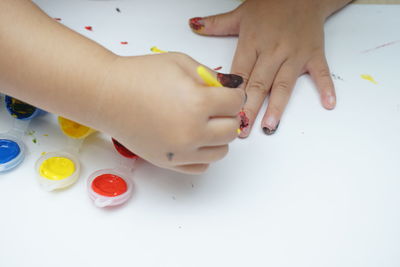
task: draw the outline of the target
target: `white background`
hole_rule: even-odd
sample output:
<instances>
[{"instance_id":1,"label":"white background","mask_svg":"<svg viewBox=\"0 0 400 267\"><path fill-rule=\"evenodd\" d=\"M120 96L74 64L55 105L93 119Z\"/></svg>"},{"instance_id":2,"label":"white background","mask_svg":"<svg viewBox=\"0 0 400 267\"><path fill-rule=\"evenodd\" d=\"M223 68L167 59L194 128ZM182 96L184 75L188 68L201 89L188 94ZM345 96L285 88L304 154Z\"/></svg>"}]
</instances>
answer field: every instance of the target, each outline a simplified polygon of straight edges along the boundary
<instances>
[{"instance_id":1,"label":"white background","mask_svg":"<svg viewBox=\"0 0 400 267\"><path fill-rule=\"evenodd\" d=\"M97 134L88 138L82 148L81 159L83 170L81 179L68 190L50 193L42 191L36 182L33 165L41 152L58 150L65 145L66 139L59 131L53 114L32 121L31 128L39 142L34 144L30 135L25 137L30 152L23 164L13 172L0 176L0 267L95 266L134 266L147 267L228 266L311 267L400 266L400 43L366 53L362 51L400 38L400 6L364 6L352 5L330 19L326 25L326 50L332 73L344 79L335 81L338 98L337 109L328 112L320 106L317 91L308 76L300 77L277 134L265 137L257 123L250 138L233 142L229 155L202 176L187 176L159 169L142 162L133 176L135 188L133 199L121 207L101 210L93 206L86 193L86 179L93 171L118 165L119 157L113 150L109 137ZM193 34L187 26L187 18L228 11L240 3L233 0L172 1L63 1L35 0L51 17L60 17L65 25L93 39L120 55L135 55L147 53L153 44L165 50L183 51L210 67L224 66L222 71L229 72L237 38L208 38ZM12 120L1 103L0 132L8 131L12 124ZM376 79L377 85L360 78L360 74L370 74ZM93 26L93 32L86 31L83 26ZM121 46L120 41L128 41L129 45Z\"/></svg>"}]
</instances>

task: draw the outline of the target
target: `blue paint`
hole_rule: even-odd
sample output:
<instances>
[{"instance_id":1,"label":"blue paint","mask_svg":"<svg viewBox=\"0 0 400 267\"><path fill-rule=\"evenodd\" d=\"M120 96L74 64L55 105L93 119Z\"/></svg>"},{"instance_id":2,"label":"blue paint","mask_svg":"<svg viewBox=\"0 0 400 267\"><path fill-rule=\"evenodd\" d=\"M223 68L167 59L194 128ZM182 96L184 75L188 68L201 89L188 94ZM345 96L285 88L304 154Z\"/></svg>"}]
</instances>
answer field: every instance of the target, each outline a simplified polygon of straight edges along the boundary
<instances>
[{"instance_id":1,"label":"blue paint","mask_svg":"<svg viewBox=\"0 0 400 267\"><path fill-rule=\"evenodd\" d=\"M11 97L6 95L5 98L5 102L7 110L12 116L18 119L23 120L29 120L41 115L45 114L46 112L40 109Z\"/></svg>"},{"instance_id":2,"label":"blue paint","mask_svg":"<svg viewBox=\"0 0 400 267\"><path fill-rule=\"evenodd\" d=\"M4 164L9 162L16 158L20 153L21 151L20 146L15 142L11 140L5 139L0 139L0 164Z\"/></svg>"}]
</instances>

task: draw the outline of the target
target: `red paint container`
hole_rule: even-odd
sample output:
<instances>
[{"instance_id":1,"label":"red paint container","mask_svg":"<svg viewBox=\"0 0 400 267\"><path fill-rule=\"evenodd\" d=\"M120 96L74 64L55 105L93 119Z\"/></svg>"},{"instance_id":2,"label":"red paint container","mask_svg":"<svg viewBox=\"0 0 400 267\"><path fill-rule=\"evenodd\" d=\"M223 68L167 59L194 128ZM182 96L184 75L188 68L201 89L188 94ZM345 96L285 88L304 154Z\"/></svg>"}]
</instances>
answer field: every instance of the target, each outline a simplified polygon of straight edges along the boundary
<instances>
[{"instance_id":1,"label":"red paint container","mask_svg":"<svg viewBox=\"0 0 400 267\"><path fill-rule=\"evenodd\" d=\"M87 188L89 196L94 202L97 207L103 207L120 205L127 201L131 196L133 187L132 183L129 178L129 173L124 173L122 171L115 169L107 169L103 170L100 170L92 174L89 178L87 184Z\"/></svg>"}]
</instances>

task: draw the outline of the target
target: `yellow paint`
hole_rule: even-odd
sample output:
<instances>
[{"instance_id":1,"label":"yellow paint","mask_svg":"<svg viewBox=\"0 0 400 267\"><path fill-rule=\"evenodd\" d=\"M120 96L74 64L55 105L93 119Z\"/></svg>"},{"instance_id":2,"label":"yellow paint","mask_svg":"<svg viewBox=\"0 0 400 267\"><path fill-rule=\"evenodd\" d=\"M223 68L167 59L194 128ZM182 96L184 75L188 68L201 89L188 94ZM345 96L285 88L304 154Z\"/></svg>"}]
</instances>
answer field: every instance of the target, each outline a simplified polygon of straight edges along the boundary
<instances>
[{"instance_id":1,"label":"yellow paint","mask_svg":"<svg viewBox=\"0 0 400 267\"><path fill-rule=\"evenodd\" d=\"M94 130L86 126L80 124L73 121L60 116L58 119L59 124L63 133L71 138L80 139L87 137L89 135L94 132Z\"/></svg>"},{"instance_id":2,"label":"yellow paint","mask_svg":"<svg viewBox=\"0 0 400 267\"><path fill-rule=\"evenodd\" d=\"M56 181L64 179L70 177L75 171L75 165L73 161L68 158L64 157L52 157L47 159L41 164L40 169L40 175L45 178L47 179Z\"/></svg>"},{"instance_id":3,"label":"yellow paint","mask_svg":"<svg viewBox=\"0 0 400 267\"><path fill-rule=\"evenodd\" d=\"M198 74L208 86L217 87L222 87L222 84L208 71L207 70L204 66L200 66L198 67L197 68L197 72Z\"/></svg>"},{"instance_id":4,"label":"yellow paint","mask_svg":"<svg viewBox=\"0 0 400 267\"><path fill-rule=\"evenodd\" d=\"M150 50L155 53L167 53L167 51L160 50L160 49L155 46L152 46Z\"/></svg>"},{"instance_id":5,"label":"yellow paint","mask_svg":"<svg viewBox=\"0 0 400 267\"><path fill-rule=\"evenodd\" d=\"M236 130L238 135L239 134L241 133L241 129L239 128Z\"/></svg>"},{"instance_id":6,"label":"yellow paint","mask_svg":"<svg viewBox=\"0 0 400 267\"><path fill-rule=\"evenodd\" d=\"M371 75L366 74L362 74L361 77L363 79L371 82L375 84L378 84Z\"/></svg>"},{"instance_id":7,"label":"yellow paint","mask_svg":"<svg viewBox=\"0 0 400 267\"><path fill-rule=\"evenodd\" d=\"M41 156L43 156L47 153L45 152L43 152L42 151Z\"/></svg>"}]
</instances>

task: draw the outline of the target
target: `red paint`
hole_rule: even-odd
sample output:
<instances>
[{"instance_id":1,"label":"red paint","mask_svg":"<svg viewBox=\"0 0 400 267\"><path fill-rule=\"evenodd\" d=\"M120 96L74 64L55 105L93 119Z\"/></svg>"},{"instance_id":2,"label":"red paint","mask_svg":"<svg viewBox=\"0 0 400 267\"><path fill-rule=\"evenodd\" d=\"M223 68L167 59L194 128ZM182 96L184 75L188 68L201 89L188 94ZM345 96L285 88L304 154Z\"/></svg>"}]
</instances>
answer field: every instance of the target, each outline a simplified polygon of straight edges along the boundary
<instances>
[{"instance_id":1,"label":"red paint","mask_svg":"<svg viewBox=\"0 0 400 267\"><path fill-rule=\"evenodd\" d=\"M129 43L127 41L126 41L119 42L123 45L127 45Z\"/></svg>"},{"instance_id":2,"label":"red paint","mask_svg":"<svg viewBox=\"0 0 400 267\"><path fill-rule=\"evenodd\" d=\"M53 18L57 21L61 21L61 18Z\"/></svg>"},{"instance_id":3,"label":"red paint","mask_svg":"<svg viewBox=\"0 0 400 267\"><path fill-rule=\"evenodd\" d=\"M249 119L244 111L240 111L239 114L239 116L241 120L240 126L240 130L246 130L249 126Z\"/></svg>"},{"instance_id":4,"label":"red paint","mask_svg":"<svg viewBox=\"0 0 400 267\"><path fill-rule=\"evenodd\" d=\"M130 158L135 159L140 157L129 150L124 146L123 145L113 138L112 137L112 141L114 145L114 146L119 153L123 156L127 158Z\"/></svg>"},{"instance_id":5,"label":"red paint","mask_svg":"<svg viewBox=\"0 0 400 267\"><path fill-rule=\"evenodd\" d=\"M200 31L202 30L204 26L204 22L203 18L199 17L195 17L195 18L190 19L189 24L191 28L195 31Z\"/></svg>"},{"instance_id":6,"label":"red paint","mask_svg":"<svg viewBox=\"0 0 400 267\"><path fill-rule=\"evenodd\" d=\"M85 29L91 31L93 30L92 26L85 26Z\"/></svg>"},{"instance_id":7,"label":"red paint","mask_svg":"<svg viewBox=\"0 0 400 267\"><path fill-rule=\"evenodd\" d=\"M215 71L217 71L222 69L222 66L221 66L214 68Z\"/></svg>"},{"instance_id":8,"label":"red paint","mask_svg":"<svg viewBox=\"0 0 400 267\"><path fill-rule=\"evenodd\" d=\"M126 192L128 187L127 184L124 179L116 175L112 174L102 174L94 179L91 186L92 188L97 194L108 197L115 197L120 195Z\"/></svg>"}]
</instances>

